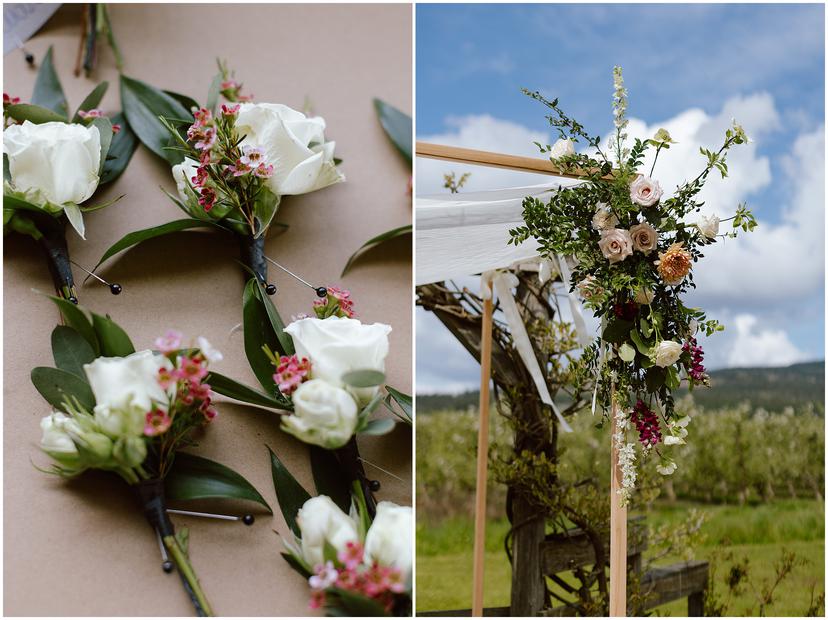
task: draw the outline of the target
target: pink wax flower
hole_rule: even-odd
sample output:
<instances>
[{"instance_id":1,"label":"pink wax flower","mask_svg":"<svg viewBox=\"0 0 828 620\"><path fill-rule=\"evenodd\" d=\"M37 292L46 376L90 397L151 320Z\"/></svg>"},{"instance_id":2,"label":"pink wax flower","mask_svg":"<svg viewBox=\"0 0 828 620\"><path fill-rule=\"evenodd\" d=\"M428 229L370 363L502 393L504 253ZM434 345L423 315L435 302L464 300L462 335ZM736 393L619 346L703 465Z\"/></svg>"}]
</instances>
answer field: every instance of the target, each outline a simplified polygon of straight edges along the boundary
<instances>
[{"instance_id":1,"label":"pink wax flower","mask_svg":"<svg viewBox=\"0 0 828 620\"><path fill-rule=\"evenodd\" d=\"M209 109L204 108L200 108L193 113L195 121L192 127L200 128L208 126L212 121L212 114Z\"/></svg>"},{"instance_id":2,"label":"pink wax flower","mask_svg":"<svg viewBox=\"0 0 828 620\"><path fill-rule=\"evenodd\" d=\"M222 115L226 117L233 117L237 116L240 109L240 105L229 106L225 104L222 104L221 109Z\"/></svg>"},{"instance_id":3,"label":"pink wax flower","mask_svg":"<svg viewBox=\"0 0 828 620\"><path fill-rule=\"evenodd\" d=\"M178 382L178 372L173 369L162 368L161 367L158 372L158 381L163 390L167 390Z\"/></svg>"},{"instance_id":4,"label":"pink wax flower","mask_svg":"<svg viewBox=\"0 0 828 620\"><path fill-rule=\"evenodd\" d=\"M113 134L117 134L118 133L122 130L122 126L120 124L116 123L112 125L112 130Z\"/></svg>"},{"instance_id":5,"label":"pink wax flower","mask_svg":"<svg viewBox=\"0 0 828 620\"><path fill-rule=\"evenodd\" d=\"M211 210L215 203L217 197L215 190L209 187L203 187L200 192L199 201L198 199L199 204L206 212Z\"/></svg>"},{"instance_id":6,"label":"pink wax flower","mask_svg":"<svg viewBox=\"0 0 828 620\"><path fill-rule=\"evenodd\" d=\"M273 378L281 393L287 396L291 394L298 388L300 384L309 379L309 375L311 367L310 361L306 358L299 359L296 355L280 357L279 364Z\"/></svg>"},{"instance_id":7,"label":"pink wax flower","mask_svg":"<svg viewBox=\"0 0 828 620\"><path fill-rule=\"evenodd\" d=\"M103 111L97 108L86 111L80 110L78 112L78 116L83 119L90 119L99 118L103 117Z\"/></svg>"},{"instance_id":8,"label":"pink wax flower","mask_svg":"<svg viewBox=\"0 0 828 620\"><path fill-rule=\"evenodd\" d=\"M216 141L216 130L210 126L198 132L195 132L194 137L195 143L194 145L197 150L208 150L212 148Z\"/></svg>"},{"instance_id":9,"label":"pink wax flower","mask_svg":"<svg viewBox=\"0 0 828 620\"><path fill-rule=\"evenodd\" d=\"M4 92L3 95L3 105L15 105L21 102L20 97L12 97Z\"/></svg>"},{"instance_id":10,"label":"pink wax flower","mask_svg":"<svg viewBox=\"0 0 828 620\"><path fill-rule=\"evenodd\" d=\"M197 168L195 176L191 178L192 184L197 188L204 187L206 183L209 178L209 174L208 169L206 165L202 165Z\"/></svg>"},{"instance_id":11,"label":"pink wax flower","mask_svg":"<svg viewBox=\"0 0 828 620\"><path fill-rule=\"evenodd\" d=\"M207 367L199 360L188 357L179 358L180 363L179 368L179 375L182 379L186 379L192 382L200 382L208 373Z\"/></svg>"},{"instance_id":12,"label":"pink wax flower","mask_svg":"<svg viewBox=\"0 0 828 620\"><path fill-rule=\"evenodd\" d=\"M172 422L171 418L165 411L158 409L146 413L144 432L144 436L153 437L162 434L168 430Z\"/></svg>"},{"instance_id":13,"label":"pink wax flower","mask_svg":"<svg viewBox=\"0 0 828 620\"><path fill-rule=\"evenodd\" d=\"M274 166L271 164L267 164L263 163L258 165L253 172L254 176L261 178L269 178L273 175L274 171Z\"/></svg>"},{"instance_id":14,"label":"pink wax flower","mask_svg":"<svg viewBox=\"0 0 828 620\"><path fill-rule=\"evenodd\" d=\"M362 543L350 541L346 543L346 548L343 550L338 552L337 558L348 570L354 570L363 562L364 550Z\"/></svg>"},{"instance_id":15,"label":"pink wax flower","mask_svg":"<svg viewBox=\"0 0 828 620\"><path fill-rule=\"evenodd\" d=\"M353 302L350 291L334 286L327 287L327 297L323 299L318 299L314 300L313 305L314 310L318 318L326 318L330 316L335 316L353 318L356 314L353 308Z\"/></svg>"},{"instance_id":16,"label":"pink wax flower","mask_svg":"<svg viewBox=\"0 0 828 620\"><path fill-rule=\"evenodd\" d=\"M156 338L154 345L156 349L165 354L175 351L181 348L182 340L182 335L180 332L173 330L167 330L163 336Z\"/></svg>"}]
</instances>

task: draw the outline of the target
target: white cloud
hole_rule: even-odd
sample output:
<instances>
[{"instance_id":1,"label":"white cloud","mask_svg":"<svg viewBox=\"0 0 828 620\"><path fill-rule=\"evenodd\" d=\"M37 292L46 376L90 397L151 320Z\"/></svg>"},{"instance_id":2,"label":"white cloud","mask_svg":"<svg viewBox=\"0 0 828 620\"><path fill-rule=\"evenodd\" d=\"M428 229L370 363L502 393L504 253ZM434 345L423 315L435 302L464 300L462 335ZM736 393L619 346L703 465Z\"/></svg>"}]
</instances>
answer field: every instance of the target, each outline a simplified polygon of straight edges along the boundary
<instances>
[{"instance_id":1,"label":"white cloud","mask_svg":"<svg viewBox=\"0 0 828 620\"><path fill-rule=\"evenodd\" d=\"M730 367L784 366L803 361L808 357L791 342L783 329L757 328L758 320L756 316L751 314L739 314L734 318L732 323L737 334L730 344L730 350L727 362Z\"/></svg>"}]
</instances>

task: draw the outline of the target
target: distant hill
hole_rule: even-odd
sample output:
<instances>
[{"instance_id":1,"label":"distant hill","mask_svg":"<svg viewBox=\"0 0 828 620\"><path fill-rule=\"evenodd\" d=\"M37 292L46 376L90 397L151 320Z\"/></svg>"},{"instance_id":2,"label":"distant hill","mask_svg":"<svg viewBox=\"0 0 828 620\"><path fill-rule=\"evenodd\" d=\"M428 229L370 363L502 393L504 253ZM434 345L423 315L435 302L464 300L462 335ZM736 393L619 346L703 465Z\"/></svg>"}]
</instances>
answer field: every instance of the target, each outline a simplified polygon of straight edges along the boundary
<instances>
[{"instance_id":1,"label":"distant hill","mask_svg":"<svg viewBox=\"0 0 828 620\"><path fill-rule=\"evenodd\" d=\"M817 361L776 368L739 368L725 369L711 372L711 389L698 388L693 391L694 402L704 407L712 409L736 405L748 400L754 407L762 407L770 411L780 411L787 406L800 407L812 402L818 411L824 411L824 379L825 361ZM417 394L417 412L424 413L444 409L465 409L478 406L479 393L475 390L457 394ZM678 390L677 397L684 395L687 389Z\"/></svg>"}]
</instances>

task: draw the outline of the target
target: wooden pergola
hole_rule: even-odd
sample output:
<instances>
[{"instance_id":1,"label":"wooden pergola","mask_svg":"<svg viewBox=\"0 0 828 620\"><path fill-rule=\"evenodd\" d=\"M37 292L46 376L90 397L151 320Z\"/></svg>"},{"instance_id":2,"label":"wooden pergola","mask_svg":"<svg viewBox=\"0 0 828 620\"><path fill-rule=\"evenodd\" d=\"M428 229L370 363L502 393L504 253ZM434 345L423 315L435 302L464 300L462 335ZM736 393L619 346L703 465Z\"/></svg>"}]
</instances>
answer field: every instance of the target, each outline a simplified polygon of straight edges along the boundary
<instances>
[{"instance_id":1,"label":"wooden pergola","mask_svg":"<svg viewBox=\"0 0 828 620\"><path fill-rule=\"evenodd\" d=\"M484 547L486 519L486 487L488 464L489 426L489 389L491 370L493 300L491 296L484 300L481 339L480 419L478 435L476 474L475 520L473 562L472 616L479 617L483 616ZM421 142L417 142L415 153L419 157L576 179L583 179L587 171L561 171L551 160L511 155ZM613 439L611 463L610 572L610 617L626 617L627 549L627 508L621 505L619 494L621 475ZM613 399L612 408L612 435L615 436L615 417L617 408Z\"/></svg>"}]
</instances>

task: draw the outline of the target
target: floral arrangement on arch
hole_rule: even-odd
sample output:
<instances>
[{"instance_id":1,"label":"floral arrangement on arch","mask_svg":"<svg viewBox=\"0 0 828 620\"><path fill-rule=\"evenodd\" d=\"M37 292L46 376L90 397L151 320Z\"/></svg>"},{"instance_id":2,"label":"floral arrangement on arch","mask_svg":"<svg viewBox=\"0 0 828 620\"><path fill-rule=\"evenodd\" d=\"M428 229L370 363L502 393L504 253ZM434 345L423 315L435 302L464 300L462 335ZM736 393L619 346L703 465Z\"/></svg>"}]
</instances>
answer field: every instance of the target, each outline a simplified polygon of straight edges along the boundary
<instances>
[{"instance_id":1,"label":"floral arrangement on arch","mask_svg":"<svg viewBox=\"0 0 828 620\"><path fill-rule=\"evenodd\" d=\"M549 101L536 92L523 91L552 110L547 118L562 136L554 145L538 145L562 171L576 174L584 182L557 190L548 201L529 196L523 200L523 225L511 231L511 243L518 244L531 239L537 240L541 256L573 259L572 285L587 306L601 321L601 337L586 348L577 364L579 382L595 381L593 404L600 403L607 417L612 401L617 405L614 439L622 475L621 500L626 504L636 484L636 443L645 455L657 454L659 472L668 476L678 467L664 447L685 443L690 418L677 415L671 393L683 383L691 389L710 384L703 364L704 352L696 337L699 332L709 335L725 328L701 309L686 306L682 297L695 286L692 269L707 247L721 239L736 237L738 231L752 231L757 222L745 205L737 205L733 217L697 216L703 204L697 197L712 171L727 177L727 151L748 141L745 131L735 122L725 133L722 145L716 150L700 149L706 163L695 178L678 186L670 196L653 176L659 155L675 143L663 128L652 138L628 144L627 95L620 66L615 68L613 105L615 132L603 150L601 139L588 134L580 124L566 115L555 100ZM646 152L655 148L652 166L648 172L641 171ZM573 144L583 141L592 153L576 152ZM731 221L731 230L720 233L721 223ZM637 441L628 441L628 434L637 435Z\"/></svg>"},{"instance_id":2,"label":"floral arrangement on arch","mask_svg":"<svg viewBox=\"0 0 828 620\"><path fill-rule=\"evenodd\" d=\"M156 339L153 350L136 351L127 333L107 316L91 313L60 297L50 297L58 306L66 324L55 327L51 339L56 368L38 367L30 372L33 385L54 410L40 421L42 436L39 448L54 461L43 471L71 479L93 469L115 474L135 490L138 508L155 531L163 552L162 568L167 574L177 570L197 614L210 616L214 613L188 556L189 534L186 528L176 530L169 517L168 500L184 501L222 498L247 499L270 509L260 493L240 475L222 464L181 451L196 446L198 437L217 417L210 377L209 363L222 360L221 354L202 336L186 347L177 331ZM254 515L246 515L240 519L247 525L254 523Z\"/></svg>"}]
</instances>

